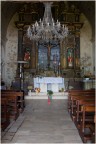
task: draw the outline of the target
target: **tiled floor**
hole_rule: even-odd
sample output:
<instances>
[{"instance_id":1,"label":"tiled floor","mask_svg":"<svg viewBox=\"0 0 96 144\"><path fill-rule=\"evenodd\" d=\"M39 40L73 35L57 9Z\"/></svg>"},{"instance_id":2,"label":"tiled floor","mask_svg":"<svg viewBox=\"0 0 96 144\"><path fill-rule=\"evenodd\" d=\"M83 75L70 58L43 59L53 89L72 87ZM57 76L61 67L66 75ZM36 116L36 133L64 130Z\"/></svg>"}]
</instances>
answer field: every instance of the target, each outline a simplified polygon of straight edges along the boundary
<instances>
[{"instance_id":1,"label":"tiled floor","mask_svg":"<svg viewBox=\"0 0 96 144\"><path fill-rule=\"evenodd\" d=\"M78 133L78 131L71 119L69 113L68 115L67 106L67 100L52 100L52 101L49 106L47 99L43 100L39 100L35 99L37 100L26 100L26 107L22 115L23 119L22 123L21 124L17 130L14 136L11 140L10 143L82 143L82 141ZM16 127L16 123L15 125L14 129Z\"/></svg>"}]
</instances>

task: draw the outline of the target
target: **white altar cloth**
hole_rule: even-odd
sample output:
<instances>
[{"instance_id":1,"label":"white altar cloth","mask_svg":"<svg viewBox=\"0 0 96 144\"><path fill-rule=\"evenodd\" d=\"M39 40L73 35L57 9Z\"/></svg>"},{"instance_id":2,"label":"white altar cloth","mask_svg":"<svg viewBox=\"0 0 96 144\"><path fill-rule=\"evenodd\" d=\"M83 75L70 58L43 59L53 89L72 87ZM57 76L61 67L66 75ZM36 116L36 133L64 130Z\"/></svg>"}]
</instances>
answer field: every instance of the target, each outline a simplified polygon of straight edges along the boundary
<instances>
[{"instance_id":1,"label":"white altar cloth","mask_svg":"<svg viewBox=\"0 0 96 144\"><path fill-rule=\"evenodd\" d=\"M42 78L38 78L38 82L41 83L62 83L63 81L62 82L63 79L62 78L52 77L46 77Z\"/></svg>"},{"instance_id":2,"label":"white altar cloth","mask_svg":"<svg viewBox=\"0 0 96 144\"><path fill-rule=\"evenodd\" d=\"M38 77L34 78L34 88L37 88L35 87L40 88L41 92L47 92L47 90L52 90L54 92L60 92L58 91L62 88L64 88L64 78L60 77Z\"/></svg>"}]
</instances>

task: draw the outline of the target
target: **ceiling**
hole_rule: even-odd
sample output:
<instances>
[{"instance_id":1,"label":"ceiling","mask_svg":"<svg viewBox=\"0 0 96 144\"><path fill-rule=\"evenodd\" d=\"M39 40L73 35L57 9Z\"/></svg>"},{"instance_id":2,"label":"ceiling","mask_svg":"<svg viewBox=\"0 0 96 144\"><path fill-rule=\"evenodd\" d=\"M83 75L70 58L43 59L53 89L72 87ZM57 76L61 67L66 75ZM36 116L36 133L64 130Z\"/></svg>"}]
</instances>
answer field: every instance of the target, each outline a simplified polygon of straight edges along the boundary
<instances>
[{"instance_id":1,"label":"ceiling","mask_svg":"<svg viewBox=\"0 0 96 144\"><path fill-rule=\"evenodd\" d=\"M1 1L1 32L3 40L5 39L3 38L5 38L8 25L14 14L19 11L19 10L22 6L23 5L30 2L30 1L25 2L23 1ZM71 5L73 5L80 10L81 13L84 13L85 17L86 16L90 23L92 27L92 30L95 36L95 1L65 1L65 4L70 8ZM32 1L31 3L36 3L40 2L38 3L41 4L41 1L37 1L39 2L34 1L34 2ZM56 4L54 3L59 3L58 1L56 2L53 3ZM40 6L39 4L39 8L40 10ZM62 2L64 2L63 0Z\"/></svg>"}]
</instances>

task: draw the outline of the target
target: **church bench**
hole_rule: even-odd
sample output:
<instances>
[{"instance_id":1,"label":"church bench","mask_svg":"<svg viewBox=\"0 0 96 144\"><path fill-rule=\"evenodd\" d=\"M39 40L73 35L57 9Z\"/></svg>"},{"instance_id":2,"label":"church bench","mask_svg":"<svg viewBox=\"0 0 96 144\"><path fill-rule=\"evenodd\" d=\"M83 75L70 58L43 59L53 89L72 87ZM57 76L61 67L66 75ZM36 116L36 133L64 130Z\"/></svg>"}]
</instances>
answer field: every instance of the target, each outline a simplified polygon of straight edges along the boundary
<instances>
[{"instance_id":1,"label":"church bench","mask_svg":"<svg viewBox=\"0 0 96 144\"><path fill-rule=\"evenodd\" d=\"M76 99L77 110L77 114L76 119L78 123L79 117L79 113L80 115L82 103L87 102L94 102L95 104L95 96L88 96L86 99L86 95L85 97L80 97Z\"/></svg>"},{"instance_id":2,"label":"church bench","mask_svg":"<svg viewBox=\"0 0 96 144\"><path fill-rule=\"evenodd\" d=\"M87 100L90 99L88 100L93 99L95 100L95 95L93 94L89 94L85 95L87 94L83 94L81 95L72 95L71 98L71 105L72 115L73 113L73 108L77 106L76 105L77 100L81 100L79 99L83 100Z\"/></svg>"},{"instance_id":3,"label":"church bench","mask_svg":"<svg viewBox=\"0 0 96 144\"><path fill-rule=\"evenodd\" d=\"M8 103L8 107L10 114L10 120L13 119L11 120L16 120L17 119L19 115L19 111L18 106L17 97L13 97L12 95L8 95L7 97Z\"/></svg>"},{"instance_id":4,"label":"church bench","mask_svg":"<svg viewBox=\"0 0 96 144\"><path fill-rule=\"evenodd\" d=\"M96 123L96 112L95 114L94 119L94 123ZM96 111L96 109L94 110Z\"/></svg>"},{"instance_id":5,"label":"church bench","mask_svg":"<svg viewBox=\"0 0 96 144\"><path fill-rule=\"evenodd\" d=\"M95 97L88 97L87 101L85 96L85 98L83 97L84 98L80 97L82 98L79 97L76 101L77 105L77 123L79 119L80 126L82 126L82 130L83 132L85 127L84 124L85 122L87 125L87 121L88 122L92 123L91 122L93 123L94 121L94 111L95 101ZM85 108L86 112L85 110L86 118L86 120L84 114L84 113L84 106L86 109ZM88 128L88 125L87 126Z\"/></svg>"},{"instance_id":6,"label":"church bench","mask_svg":"<svg viewBox=\"0 0 96 144\"><path fill-rule=\"evenodd\" d=\"M83 135L84 142L87 142L87 140L91 140L93 142L95 139L95 125L94 121L95 109L95 103L90 101L91 102L87 102L85 103L84 101L82 108L81 106L82 115L81 124L80 131L82 137ZM90 131L89 135L88 133L87 135L85 130L86 130L87 127ZM93 115L93 119L91 116L91 118L88 116L87 115L88 113Z\"/></svg>"},{"instance_id":7,"label":"church bench","mask_svg":"<svg viewBox=\"0 0 96 144\"><path fill-rule=\"evenodd\" d=\"M16 120L18 118L19 114L18 104L17 101L17 97L10 95L5 96L7 95L3 95L3 98L1 94L1 102L2 100L2 99L6 98L7 102L7 109L9 113L10 121L12 120Z\"/></svg>"},{"instance_id":8,"label":"church bench","mask_svg":"<svg viewBox=\"0 0 96 144\"><path fill-rule=\"evenodd\" d=\"M74 105L73 105L76 101L77 98L82 97L83 98L85 96L93 96L93 98L95 94L92 92L93 93L89 92L89 93L84 92L86 93L82 92L84 93L79 93L71 94L69 99L68 100L68 109L70 113L71 111L73 115L73 111ZM75 104L75 105L76 105L77 104Z\"/></svg>"},{"instance_id":9,"label":"church bench","mask_svg":"<svg viewBox=\"0 0 96 144\"><path fill-rule=\"evenodd\" d=\"M72 89L67 91L69 92L67 93L78 92L95 92L95 89L91 89L83 90Z\"/></svg>"},{"instance_id":10,"label":"church bench","mask_svg":"<svg viewBox=\"0 0 96 144\"><path fill-rule=\"evenodd\" d=\"M93 90L70 90L68 94L68 109L70 113L71 98L72 96L77 95L77 96L82 95L87 95L91 94L95 95L95 91Z\"/></svg>"},{"instance_id":11,"label":"church bench","mask_svg":"<svg viewBox=\"0 0 96 144\"><path fill-rule=\"evenodd\" d=\"M91 93L95 94L95 90L72 90L68 92L68 96L70 97L72 95L83 94L84 93L88 94Z\"/></svg>"},{"instance_id":12,"label":"church bench","mask_svg":"<svg viewBox=\"0 0 96 144\"><path fill-rule=\"evenodd\" d=\"M87 126L85 127L90 129L90 133L88 134L83 134L83 139L85 140L83 140L86 144L88 140L91 140L91 143L95 143L95 123L91 123L93 124L89 123L91 124L85 125Z\"/></svg>"},{"instance_id":13,"label":"church bench","mask_svg":"<svg viewBox=\"0 0 96 144\"><path fill-rule=\"evenodd\" d=\"M87 94L91 93L95 94L95 90L70 90L68 93L68 97L70 100L71 95L83 94Z\"/></svg>"},{"instance_id":14,"label":"church bench","mask_svg":"<svg viewBox=\"0 0 96 144\"><path fill-rule=\"evenodd\" d=\"M91 100L95 101L95 95L91 94L93 95L89 94L91 95L75 95L74 97L74 94L71 98L70 109L70 113L72 117L72 119L73 119L77 118L77 122L78 120L78 116L79 110L78 109L80 105L79 101L80 103L80 99L82 101L87 101L85 100L90 101Z\"/></svg>"},{"instance_id":15,"label":"church bench","mask_svg":"<svg viewBox=\"0 0 96 144\"><path fill-rule=\"evenodd\" d=\"M70 108L71 106L70 114L72 114L72 118L75 119L76 117L77 122L78 122L80 110L80 105L82 105L82 102L86 101L84 102L89 101L87 102L93 101L95 104L95 95L91 94L93 95L89 94L91 95L72 95L71 100L72 101L71 104Z\"/></svg>"},{"instance_id":16,"label":"church bench","mask_svg":"<svg viewBox=\"0 0 96 144\"><path fill-rule=\"evenodd\" d=\"M5 128L6 130L6 128L10 123L9 114L8 107L7 106L8 102L6 98L2 98L1 101L1 128L2 132Z\"/></svg>"},{"instance_id":17,"label":"church bench","mask_svg":"<svg viewBox=\"0 0 96 144\"><path fill-rule=\"evenodd\" d=\"M95 109L95 113L94 120L94 124L88 124L88 126L91 131L91 137L92 143L95 143L95 129L96 117L96 106ZM87 139L86 138L86 137L84 137L85 139L85 143Z\"/></svg>"},{"instance_id":18,"label":"church bench","mask_svg":"<svg viewBox=\"0 0 96 144\"><path fill-rule=\"evenodd\" d=\"M95 111L94 113L95 100L95 96L90 96L90 97L88 96L86 101L86 96L84 97L80 96L82 97L78 96L80 97L76 97L76 102L77 106L76 113L77 115L75 120L77 121L74 121L77 128L80 132L80 134L83 138L85 143L86 142L88 141L86 140L91 140L93 139L94 141L94 115ZM88 134L86 135L84 131L85 128L89 128L91 131L91 132L88 136ZM82 108L82 106L86 106L85 116L84 117L84 112ZM80 108L81 106L81 110Z\"/></svg>"},{"instance_id":19,"label":"church bench","mask_svg":"<svg viewBox=\"0 0 96 144\"><path fill-rule=\"evenodd\" d=\"M8 92L15 91L12 89L8 89L4 90L1 90L1 92L6 92L4 91Z\"/></svg>"},{"instance_id":20,"label":"church bench","mask_svg":"<svg viewBox=\"0 0 96 144\"><path fill-rule=\"evenodd\" d=\"M25 105L24 97L24 93L20 91L7 90L3 90L2 92L1 90L1 95L2 97L6 96L7 97L9 95L15 97L17 97L18 106L21 113L24 109Z\"/></svg>"},{"instance_id":21,"label":"church bench","mask_svg":"<svg viewBox=\"0 0 96 144\"><path fill-rule=\"evenodd\" d=\"M89 100L87 99L92 100L92 98L95 102L95 95L92 93L93 94L89 93L91 94L81 93L83 94L78 93L76 94L75 92L75 95L71 95L70 100L70 104L68 108L69 108L69 111L71 116L73 120L76 120L76 117L78 120L78 111L77 110L78 106L76 102L77 100L81 99L84 100L82 99L87 100L85 99Z\"/></svg>"},{"instance_id":22,"label":"church bench","mask_svg":"<svg viewBox=\"0 0 96 144\"><path fill-rule=\"evenodd\" d=\"M93 136L94 134L95 136L95 121L94 124L90 123L91 124L86 124L86 128L87 126L90 130Z\"/></svg>"},{"instance_id":23,"label":"church bench","mask_svg":"<svg viewBox=\"0 0 96 144\"><path fill-rule=\"evenodd\" d=\"M90 118L90 117L87 117L87 115L89 113L89 114L92 114L95 115L95 102L94 101L86 101L86 102L84 101L84 102L82 102L81 111L82 112L82 119L81 119L81 130L82 130L82 132L84 132L84 128L86 127L86 120L87 122L93 122L94 123L94 116L93 116L93 119ZM93 120L93 121L92 121Z\"/></svg>"},{"instance_id":24,"label":"church bench","mask_svg":"<svg viewBox=\"0 0 96 144\"><path fill-rule=\"evenodd\" d=\"M74 121L76 126L77 126L77 129L81 132L79 132L82 137L83 141L86 142L87 140L91 140L94 141L94 131L93 114L95 113L90 111L91 112L86 111L88 112L85 112L85 114L87 113L86 117L85 117L87 119L85 119L84 118L82 115L83 115L83 111L81 111L80 107L86 103L86 105L90 106L94 106L95 104L95 91L93 90L83 90L83 91L81 90L77 91L79 90L74 90L73 92L73 90L69 93L68 98L68 108L70 111L71 116ZM85 135L85 133L83 131L84 127L85 128L87 127L91 130L91 134L87 135ZM79 122L79 126L78 128L78 124ZM90 114L90 116L87 115ZM85 120L85 122L84 124L84 120ZM82 123L83 120L83 125Z\"/></svg>"},{"instance_id":25,"label":"church bench","mask_svg":"<svg viewBox=\"0 0 96 144\"><path fill-rule=\"evenodd\" d=\"M71 95L76 95L80 94L78 95L85 94L91 94L89 93L94 94L95 94L95 91L93 90L88 91L90 90L87 91L85 90L78 91L74 90L76 91L72 91L68 93L68 97L70 100Z\"/></svg>"}]
</instances>

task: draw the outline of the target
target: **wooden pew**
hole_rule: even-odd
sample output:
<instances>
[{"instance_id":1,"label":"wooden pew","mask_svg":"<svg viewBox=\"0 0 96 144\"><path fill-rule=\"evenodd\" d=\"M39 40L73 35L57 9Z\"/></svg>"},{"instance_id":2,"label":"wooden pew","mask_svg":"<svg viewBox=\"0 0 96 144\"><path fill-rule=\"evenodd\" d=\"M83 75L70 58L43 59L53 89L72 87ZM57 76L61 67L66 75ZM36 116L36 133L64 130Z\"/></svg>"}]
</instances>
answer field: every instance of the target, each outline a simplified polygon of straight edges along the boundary
<instances>
[{"instance_id":1,"label":"wooden pew","mask_svg":"<svg viewBox=\"0 0 96 144\"><path fill-rule=\"evenodd\" d=\"M19 114L18 104L17 101L17 97L11 96L13 95L9 95L7 96L8 104L8 108L10 115L10 120L16 120L18 118Z\"/></svg>"},{"instance_id":2,"label":"wooden pew","mask_svg":"<svg viewBox=\"0 0 96 144\"><path fill-rule=\"evenodd\" d=\"M8 107L10 111L10 120L15 120L18 118L20 111L21 113L24 109L24 103L23 96L23 92L19 92L7 90L8 91L5 90L3 91L1 91L1 100L3 98L7 98L8 102Z\"/></svg>"},{"instance_id":3,"label":"wooden pew","mask_svg":"<svg viewBox=\"0 0 96 144\"><path fill-rule=\"evenodd\" d=\"M81 109L82 103L87 102L91 103L90 102L96 103L95 102L95 96L91 96L85 97L87 96L83 97L82 96L76 99L77 110L77 114L76 119L78 123L79 119L79 114L81 113Z\"/></svg>"},{"instance_id":4,"label":"wooden pew","mask_svg":"<svg viewBox=\"0 0 96 144\"><path fill-rule=\"evenodd\" d=\"M76 102L81 99L82 100L86 100L87 99L91 100L91 99L95 100L95 96L96 95L92 94L87 95L89 94L85 95L87 94L81 94L83 95L77 94L79 95L72 95L71 98L71 110L73 115L73 110L75 106L76 109L77 105Z\"/></svg>"},{"instance_id":5,"label":"wooden pew","mask_svg":"<svg viewBox=\"0 0 96 144\"><path fill-rule=\"evenodd\" d=\"M81 110L82 114L82 122L81 120L82 124L82 125L81 129L83 133L84 131L84 129L86 125L85 124L87 119L88 122L88 118L86 118L86 113L92 113L93 115L93 112L95 116L95 103L92 101L89 102L89 101L84 102L86 101L82 102ZM91 119L89 118L90 123L91 121ZM94 123L94 119L93 117L93 121Z\"/></svg>"},{"instance_id":6,"label":"wooden pew","mask_svg":"<svg viewBox=\"0 0 96 144\"><path fill-rule=\"evenodd\" d=\"M71 107L71 101L72 103L71 98L72 96L77 95L77 96L82 95L89 95L89 94L93 95L91 94L95 95L95 91L93 90L70 90L68 96L68 109L69 113L71 108L70 105Z\"/></svg>"},{"instance_id":7,"label":"wooden pew","mask_svg":"<svg viewBox=\"0 0 96 144\"><path fill-rule=\"evenodd\" d=\"M81 94L77 93L79 94L71 95L70 102L70 114L74 115L73 114L74 112L74 108L76 108L77 107L76 102L76 100L81 99L79 98L84 99L94 99L95 97L95 95L90 93L90 94L83 93Z\"/></svg>"},{"instance_id":8,"label":"wooden pew","mask_svg":"<svg viewBox=\"0 0 96 144\"><path fill-rule=\"evenodd\" d=\"M9 95L15 97L17 97L17 99L19 110L21 113L24 109L25 105L24 97L24 93L22 92L10 90L5 90L1 91L1 97L4 97L5 95L5 97Z\"/></svg>"},{"instance_id":9,"label":"wooden pew","mask_svg":"<svg viewBox=\"0 0 96 144\"><path fill-rule=\"evenodd\" d=\"M74 121L76 125L78 130L80 131L81 138L82 136L85 143L88 139L92 139L91 140L95 138L92 138L92 136L87 135L87 138L84 132L84 130L87 126L90 130L91 129L93 137L94 137L94 129L93 131L94 127L93 122L94 120L93 115L94 117L93 113L94 115L95 98L95 90L85 90L87 91L83 90L84 91L80 90L73 90L69 92L68 101L68 108L70 111L71 117L76 120ZM85 110L85 114L82 107L82 106L84 107L86 106ZM79 130L78 128L78 122L80 123L79 127L80 125ZM92 110L93 108L93 112Z\"/></svg>"},{"instance_id":10,"label":"wooden pew","mask_svg":"<svg viewBox=\"0 0 96 144\"><path fill-rule=\"evenodd\" d=\"M92 143L95 143L95 122L91 123L86 124L86 128L89 128L90 132L89 134L83 134L83 136L84 142L88 142L86 141L91 140Z\"/></svg>"},{"instance_id":11,"label":"wooden pew","mask_svg":"<svg viewBox=\"0 0 96 144\"><path fill-rule=\"evenodd\" d=\"M88 100L96 98L95 97L95 96L94 92L90 92L82 91L84 92L80 91L79 92L73 93L70 95L70 104L69 108L70 110L70 114L74 115L72 114L74 113L74 109L78 108L77 107L76 101L79 99L83 99L81 100L85 99L83 100L90 99Z\"/></svg>"},{"instance_id":12,"label":"wooden pew","mask_svg":"<svg viewBox=\"0 0 96 144\"><path fill-rule=\"evenodd\" d=\"M67 93L78 92L95 92L95 89L82 90L72 89L67 91L69 92Z\"/></svg>"},{"instance_id":13,"label":"wooden pew","mask_svg":"<svg viewBox=\"0 0 96 144\"><path fill-rule=\"evenodd\" d=\"M1 102L3 98L4 100L4 97L7 101L7 109L9 113L10 121L12 120L16 120L18 118L19 114L18 105L17 101L17 97L10 95L4 94L2 98L2 94L1 97Z\"/></svg>"},{"instance_id":14,"label":"wooden pew","mask_svg":"<svg viewBox=\"0 0 96 144\"><path fill-rule=\"evenodd\" d=\"M9 114L8 107L7 106L8 102L6 98L2 98L1 101L1 129L2 131L6 129L6 128L10 123Z\"/></svg>"},{"instance_id":15,"label":"wooden pew","mask_svg":"<svg viewBox=\"0 0 96 144\"><path fill-rule=\"evenodd\" d=\"M84 142L88 142L86 141L89 140L94 141L95 134L95 130L94 126L95 128L94 119L95 111L95 107L94 102L92 105L92 102L88 103L90 102L85 102L87 103L84 103L81 109L82 113L81 130L80 128L80 132L82 137L83 135ZM89 128L91 130L91 134L87 135L85 133L85 128ZM89 114L93 114L93 120L91 117L91 119L88 117L87 116L88 112Z\"/></svg>"}]
</instances>

